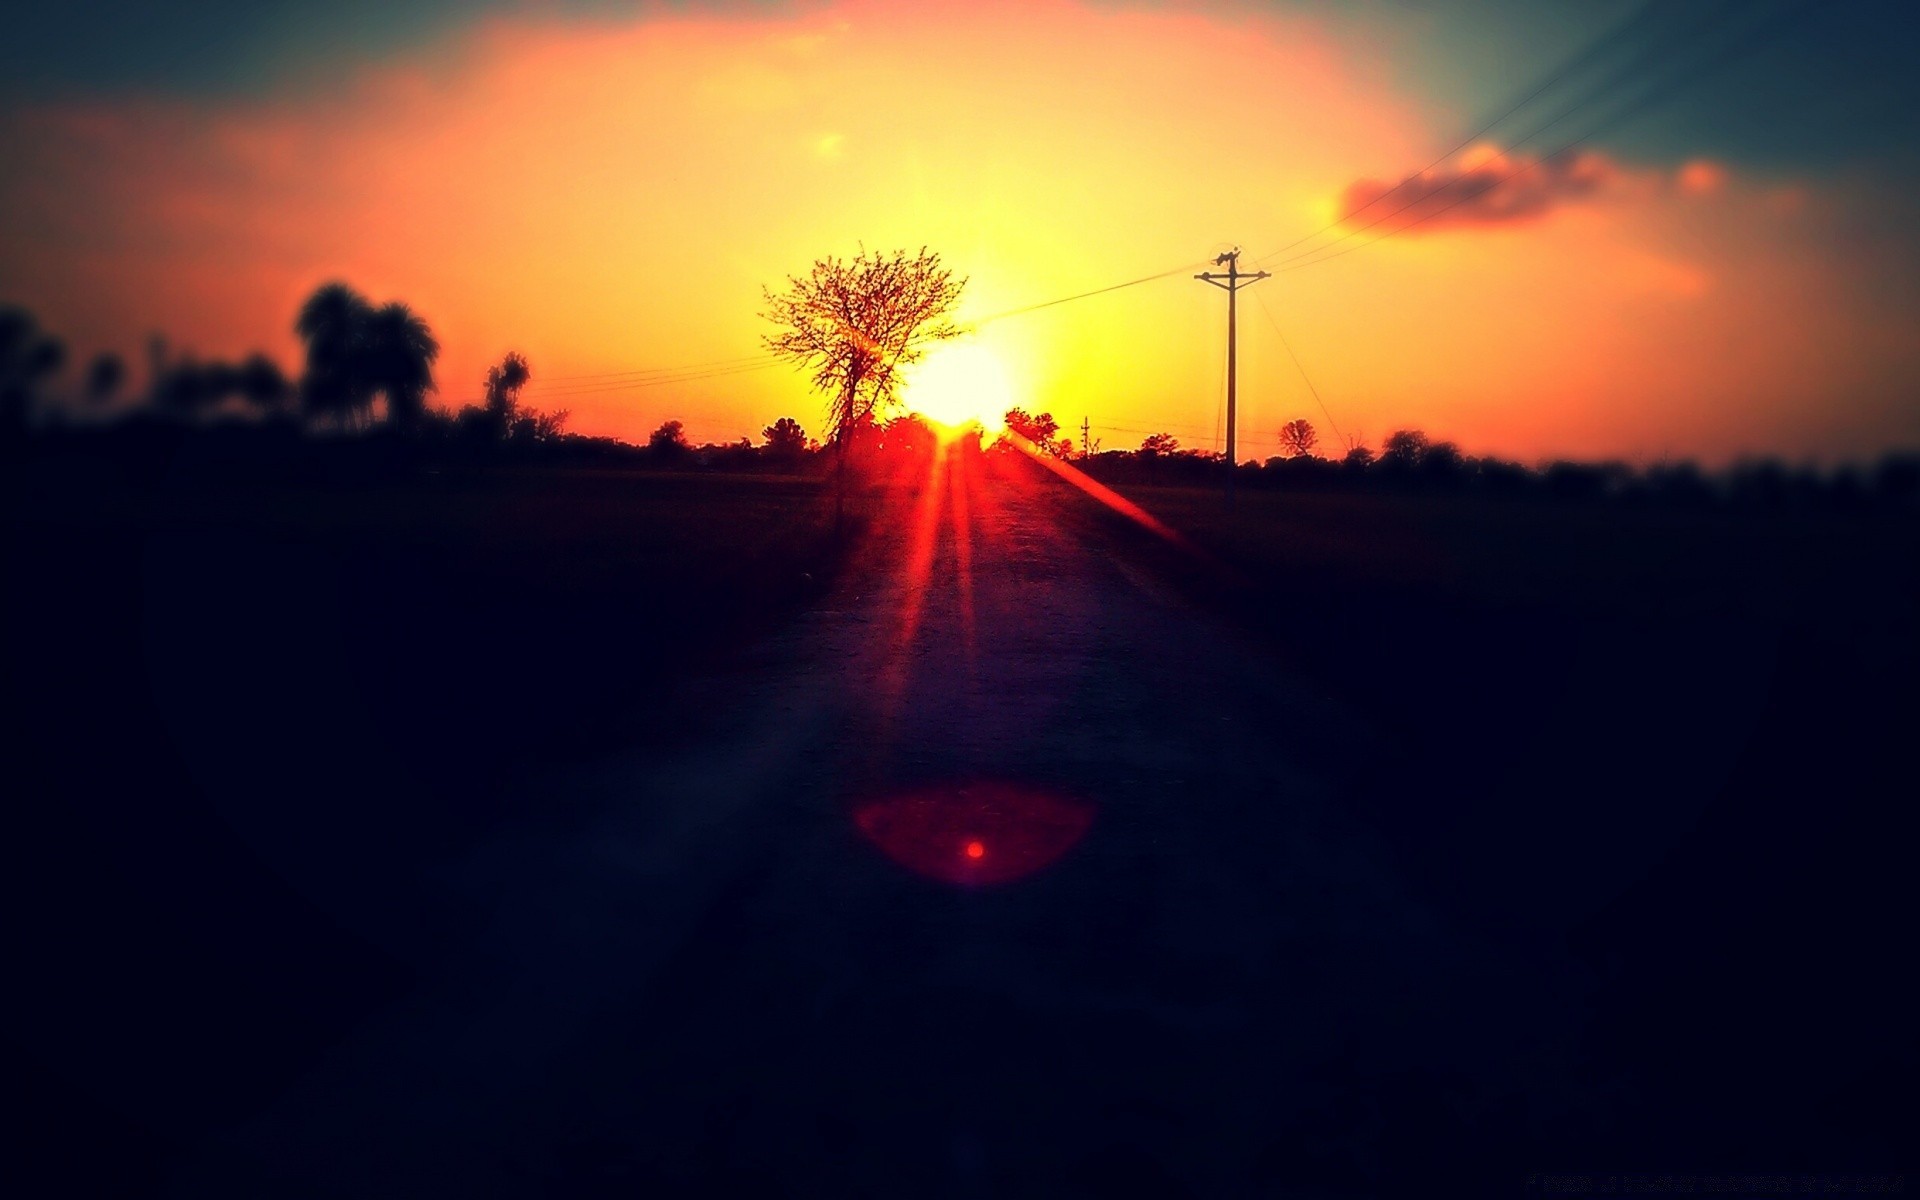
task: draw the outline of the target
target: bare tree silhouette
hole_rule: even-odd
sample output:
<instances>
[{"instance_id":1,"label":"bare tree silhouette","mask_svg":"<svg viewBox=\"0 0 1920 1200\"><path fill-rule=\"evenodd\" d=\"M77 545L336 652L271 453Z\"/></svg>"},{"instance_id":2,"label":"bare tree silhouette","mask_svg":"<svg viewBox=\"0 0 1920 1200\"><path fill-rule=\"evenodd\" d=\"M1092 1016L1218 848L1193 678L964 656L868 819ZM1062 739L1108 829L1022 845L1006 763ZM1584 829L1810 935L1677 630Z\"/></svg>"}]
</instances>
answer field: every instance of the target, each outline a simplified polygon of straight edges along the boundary
<instances>
[{"instance_id":1,"label":"bare tree silhouette","mask_svg":"<svg viewBox=\"0 0 1920 1200\"><path fill-rule=\"evenodd\" d=\"M1311 456L1317 444L1317 432L1309 422L1303 419L1296 419L1285 423L1280 432L1280 441L1288 456L1292 458L1302 458Z\"/></svg>"},{"instance_id":2,"label":"bare tree silhouette","mask_svg":"<svg viewBox=\"0 0 1920 1200\"><path fill-rule=\"evenodd\" d=\"M762 289L767 308L761 314L778 328L763 340L771 352L813 371L813 387L834 397L828 416L828 439L836 452L836 524L844 517L846 447L849 438L896 398L901 367L920 358L925 344L951 338L961 332L948 318L966 282L941 265L940 256L923 248L914 255L902 250L886 254L863 250L848 262L834 257L816 260L807 277L790 276L786 292Z\"/></svg>"}]
</instances>

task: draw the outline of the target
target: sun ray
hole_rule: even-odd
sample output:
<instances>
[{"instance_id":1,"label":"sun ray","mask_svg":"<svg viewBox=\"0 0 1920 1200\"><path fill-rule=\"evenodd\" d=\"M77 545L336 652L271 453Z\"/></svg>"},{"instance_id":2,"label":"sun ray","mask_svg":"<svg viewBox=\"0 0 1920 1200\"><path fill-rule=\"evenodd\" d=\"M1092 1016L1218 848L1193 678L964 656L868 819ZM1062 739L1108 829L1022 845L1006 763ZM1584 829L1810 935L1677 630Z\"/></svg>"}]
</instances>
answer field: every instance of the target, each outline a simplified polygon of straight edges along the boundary
<instances>
[{"instance_id":1,"label":"sun ray","mask_svg":"<svg viewBox=\"0 0 1920 1200\"><path fill-rule=\"evenodd\" d=\"M1203 553L1178 533L1137 504L1088 476L1070 464L1038 448L1029 440L1009 430L1002 438L1050 472L1110 509L1166 541L1203 558Z\"/></svg>"},{"instance_id":2,"label":"sun ray","mask_svg":"<svg viewBox=\"0 0 1920 1200\"><path fill-rule=\"evenodd\" d=\"M971 490L979 464L977 451L968 454L966 444L962 444L959 467L951 472L951 522L953 530L955 569L962 625L963 649L969 672L973 670L976 657L976 624L973 584Z\"/></svg>"},{"instance_id":3,"label":"sun ray","mask_svg":"<svg viewBox=\"0 0 1920 1200\"><path fill-rule=\"evenodd\" d=\"M887 661L881 675L880 688L884 712L890 715L905 687L932 572L951 454L949 444L943 443L936 448L929 462L928 475L922 486L909 537L907 553L901 565L901 600Z\"/></svg>"}]
</instances>

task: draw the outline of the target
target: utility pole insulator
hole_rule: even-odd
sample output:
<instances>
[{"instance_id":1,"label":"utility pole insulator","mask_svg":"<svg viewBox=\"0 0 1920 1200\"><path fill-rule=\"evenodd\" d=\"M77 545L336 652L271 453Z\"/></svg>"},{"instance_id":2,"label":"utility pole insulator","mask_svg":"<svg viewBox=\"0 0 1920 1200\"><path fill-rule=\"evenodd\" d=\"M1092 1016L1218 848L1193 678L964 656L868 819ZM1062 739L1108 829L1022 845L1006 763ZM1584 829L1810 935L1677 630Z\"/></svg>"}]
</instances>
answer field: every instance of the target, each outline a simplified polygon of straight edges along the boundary
<instances>
[{"instance_id":1,"label":"utility pole insulator","mask_svg":"<svg viewBox=\"0 0 1920 1200\"><path fill-rule=\"evenodd\" d=\"M1242 251L1238 247L1218 255L1213 265L1227 267L1225 274L1209 272L1198 274L1194 278L1225 290L1229 295L1228 324L1227 402L1225 456L1227 470L1225 488L1226 499L1229 506L1233 504L1237 466L1237 395L1237 290L1254 282L1270 277L1270 272L1240 273L1237 260Z\"/></svg>"}]
</instances>

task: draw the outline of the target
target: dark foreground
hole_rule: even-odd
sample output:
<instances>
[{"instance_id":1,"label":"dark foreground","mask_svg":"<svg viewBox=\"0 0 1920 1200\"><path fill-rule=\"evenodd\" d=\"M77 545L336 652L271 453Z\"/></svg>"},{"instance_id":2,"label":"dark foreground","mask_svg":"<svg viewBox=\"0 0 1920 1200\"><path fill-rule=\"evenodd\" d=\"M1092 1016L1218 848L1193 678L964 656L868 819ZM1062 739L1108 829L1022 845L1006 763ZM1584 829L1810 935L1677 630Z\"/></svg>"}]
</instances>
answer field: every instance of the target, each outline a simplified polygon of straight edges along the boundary
<instances>
[{"instance_id":1,"label":"dark foreground","mask_svg":"<svg viewBox=\"0 0 1920 1200\"><path fill-rule=\"evenodd\" d=\"M25 1082L33 1168L81 1189L184 1195L1502 1195L1549 1175L1849 1173L1898 1170L1916 1055L1903 969L1911 831L1898 746L1914 715L1908 529L1847 534L1711 524L1650 536L1607 518L1349 509L1219 526L1194 497L1145 494L1206 552L1173 552L1020 465L964 458L933 487L879 498L873 530L831 588L817 492L780 482L766 508L733 514L721 554L658 533L661 519L713 522L717 497L614 481L422 508L351 527L188 513L158 532L115 512L88 523L23 514L11 550L42 582L9 616L26 790L12 841L10 1075ZM1732 560L1702 557L1732 536L1754 543Z\"/></svg>"}]
</instances>

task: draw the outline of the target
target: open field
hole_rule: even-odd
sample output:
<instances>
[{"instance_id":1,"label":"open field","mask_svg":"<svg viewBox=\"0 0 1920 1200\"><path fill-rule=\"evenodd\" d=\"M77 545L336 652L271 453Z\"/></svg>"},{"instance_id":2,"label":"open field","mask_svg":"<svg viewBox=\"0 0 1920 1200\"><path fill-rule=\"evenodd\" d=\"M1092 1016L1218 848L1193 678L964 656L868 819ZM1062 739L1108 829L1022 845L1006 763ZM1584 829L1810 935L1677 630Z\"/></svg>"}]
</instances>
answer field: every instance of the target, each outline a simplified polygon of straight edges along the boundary
<instances>
[{"instance_id":1,"label":"open field","mask_svg":"<svg viewBox=\"0 0 1920 1200\"><path fill-rule=\"evenodd\" d=\"M1499 940L1570 947L1598 983L1590 1045L1632 1075L1640 1116L1614 1133L1653 1162L1764 1161L1770 1135L1817 1163L1881 1161L1907 1107L1895 1099L1917 1060L1902 971L1886 948L1901 943L1911 912L1911 737L1920 715L1920 524L1910 516L1686 511L1436 497L1243 494L1231 516L1212 490L1132 488L1125 493L1189 538L1201 555L1173 552L1143 533L1127 540L1187 595L1223 609L1323 692L1362 714L1377 736L1347 748L1342 802L1365 814L1426 897ZM1688 1120L1656 1097L1695 1096L1701 1116Z\"/></svg>"},{"instance_id":2,"label":"open field","mask_svg":"<svg viewBox=\"0 0 1920 1200\"><path fill-rule=\"evenodd\" d=\"M24 789L7 875L21 988L8 1065L41 1099L30 1135L72 1182L193 1196L376 1192L426 1171L470 1194L607 1189L964 1193L1418 1194L1448 1180L1503 1195L1531 1173L1612 1164L1655 1171L1882 1168L1913 1112L1900 1090L1917 1057L1897 964L1914 821L1897 798L1916 701L1911 524L1388 496L1245 495L1231 520L1206 491L1129 489L1198 550L1175 549L1013 458L962 454L931 482L862 493L846 553L833 551L830 495L809 479L566 470L245 484L25 474L9 483L8 675ZM915 797L982 779L1010 782L1061 844L997 809L981 854L1033 874L976 887L915 820ZM860 820L905 795L893 845Z\"/></svg>"},{"instance_id":3,"label":"open field","mask_svg":"<svg viewBox=\"0 0 1920 1200\"><path fill-rule=\"evenodd\" d=\"M269 709L322 685L353 688L304 713L319 744L375 738L430 753L471 751L491 766L518 744L537 746L587 732L610 712L645 700L653 678L727 652L825 589L834 564L830 511L816 479L608 471L450 471L387 479L303 480L282 485L220 480L101 487L32 477L13 486L10 554L33 585L13 590L27 629L54 619L66 631L110 633L136 617L159 653L186 655L198 676L216 676L239 646L261 674L223 693ZM204 709L212 727L224 721L218 680L208 677ZM326 680L323 643L353 679Z\"/></svg>"},{"instance_id":4,"label":"open field","mask_svg":"<svg viewBox=\"0 0 1920 1200\"><path fill-rule=\"evenodd\" d=\"M6 874L14 966L41 985L23 991L14 1019L67 1031L49 1045L93 1047L78 1076L172 1079L176 1093L126 1114L72 1089L75 1075L9 1049L9 1066L46 1098L36 1109L48 1148L76 1138L122 1148L63 1169L140 1179L173 1138L220 1120L405 984L409 966L344 933L314 896L340 896L420 939L451 918L421 876L480 837L576 820L583 814L513 786L534 765L605 743L674 742L716 715L668 703L670 686L692 670L725 670L743 648L823 593L834 577L829 507L816 480L667 474L514 472L270 484L204 478L139 480L85 463L19 471L7 480L5 647L12 819Z\"/></svg>"}]
</instances>

